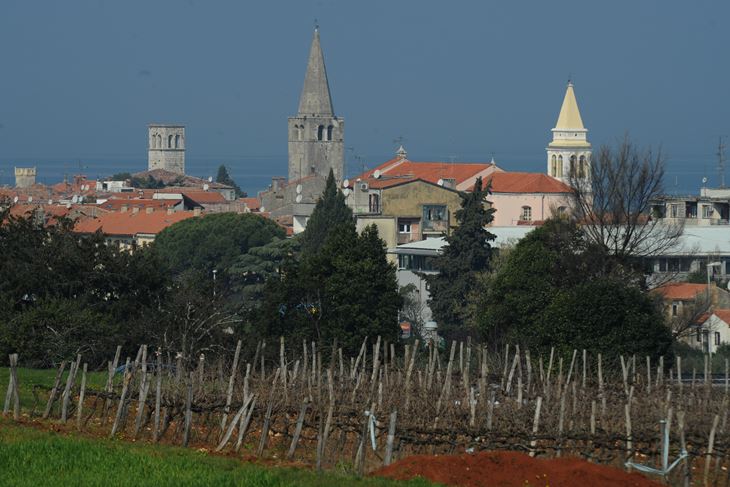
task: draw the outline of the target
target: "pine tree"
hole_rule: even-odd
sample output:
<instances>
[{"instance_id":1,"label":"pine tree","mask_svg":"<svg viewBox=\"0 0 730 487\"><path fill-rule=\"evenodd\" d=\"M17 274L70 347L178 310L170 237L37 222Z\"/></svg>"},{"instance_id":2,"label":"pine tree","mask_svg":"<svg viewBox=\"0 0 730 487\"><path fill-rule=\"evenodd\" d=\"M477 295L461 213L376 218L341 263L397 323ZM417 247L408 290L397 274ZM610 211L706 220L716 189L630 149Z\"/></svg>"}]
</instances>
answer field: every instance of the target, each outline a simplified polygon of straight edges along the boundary
<instances>
[{"instance_id":1,"label":"pine tree","mask_svg":"<svg viewBox=\"0 0 730 487\"><path fill-rule=\"evenodd\" d=\"M426 276L431 296L429 303L434 318L437 322L441 333L463 336L476 332L467 328L466 317L468 311L467 300L477 284L477 276L489 268L492 252L489 242L496 237L486 230L486 225L493 221L494 209L485 209L485 198L490 193L489 188L483 189L481 178L477 178L473 192L461 194L461 207L456 213L457 227L450 236L445 237L447 244L442 254L434 259L434 266L438 274Z\"/></svg>"}]
</instances>

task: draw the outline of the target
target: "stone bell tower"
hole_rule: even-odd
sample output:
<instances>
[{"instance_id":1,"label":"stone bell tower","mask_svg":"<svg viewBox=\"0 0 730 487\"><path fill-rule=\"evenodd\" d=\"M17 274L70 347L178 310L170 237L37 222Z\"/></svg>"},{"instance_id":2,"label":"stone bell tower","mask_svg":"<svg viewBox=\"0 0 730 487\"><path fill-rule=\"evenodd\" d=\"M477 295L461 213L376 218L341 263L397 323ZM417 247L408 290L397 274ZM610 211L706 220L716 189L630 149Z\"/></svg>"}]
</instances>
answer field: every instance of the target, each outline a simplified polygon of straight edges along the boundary
<instances>
[{"instance_id":1,"label":"stone bell tower","mask_svg":"<svg viewBox=\"0 0 730 487\"><path fill-rule=\"evenodd\" d=\"M288 178L290 182L312 175L326 178L331 168L337 181L342 181L344 168L344 120L334 115L331 97L318 28L315 28L297 115L288 119Z\"/></svg>"},{"instance_id":2,"label":"stone bell tower","mask_svg":"<svg viewBox=\"0 0 730 487\"><path fill-rule=\"evenodd\" d=\"M155 124L148 125L148 170L162 169L183 175L185 174L185 127L181 125Z\"/></svg>"}]
</instances>

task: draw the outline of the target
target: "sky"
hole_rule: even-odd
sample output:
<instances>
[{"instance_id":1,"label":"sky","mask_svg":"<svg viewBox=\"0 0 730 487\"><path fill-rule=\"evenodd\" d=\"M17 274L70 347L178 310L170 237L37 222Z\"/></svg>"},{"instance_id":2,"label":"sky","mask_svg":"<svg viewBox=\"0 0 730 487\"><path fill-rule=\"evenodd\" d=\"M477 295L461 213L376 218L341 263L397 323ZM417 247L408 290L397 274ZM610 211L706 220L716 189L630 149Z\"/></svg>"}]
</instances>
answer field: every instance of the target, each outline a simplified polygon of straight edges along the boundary
<instances>
[{"instance_id":1,"label":"sky","mask_svg":"<svg viewBox=\"0 0 730 487\"><path fill-rule=\"evenodd\" d=\"M262 189L271 176L286 174L287 118L296 112L315 20L319 25L335 112L345 119L348 175L379 164L393 156L400 137L412 160L488 161L493 157L504 170L546 171L545 149L555 123L568 79L572 78L589 139L595 146L615 144L627 132L639 146L661 148L668 158L667 189L696 191L704 175L716 183L718 137L730 134L730 65L728 61L730 1L614 0L607 2L568 1L300 0L283 1L197 0L1 0L0 5L0 184L9 184L13 165L37 165L40 180L58 180L60 172L84 170L93 176L146 169L147 124L152 122L185 123L188 168L199 176L214 175L218 165L225 162L240 185L251 192Z\"/></svg>"}]
</instances>

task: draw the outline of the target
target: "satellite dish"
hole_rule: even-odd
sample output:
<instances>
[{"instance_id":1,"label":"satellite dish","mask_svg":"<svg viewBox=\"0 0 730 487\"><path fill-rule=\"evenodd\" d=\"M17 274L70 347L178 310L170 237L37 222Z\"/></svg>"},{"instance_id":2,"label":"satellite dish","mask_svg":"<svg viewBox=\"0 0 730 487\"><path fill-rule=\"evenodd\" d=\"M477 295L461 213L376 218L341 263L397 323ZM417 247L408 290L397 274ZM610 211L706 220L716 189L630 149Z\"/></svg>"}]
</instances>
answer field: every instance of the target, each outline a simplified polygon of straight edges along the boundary
<instances>
[{"instance_id":1,"label":"satellite dish","mask_svg":"<svg viewBox=\"0 0 730 487\"><path fill-rule=\"evenodd\" d=\"M440 186L444 186L444 181L443 179L439 179L437 182L438 185Z\"/></svg>"},{"instance_id":2,"label":"satellite dish","mask_svg":"<svg viewBox=\"0 0 730 487\"><path fill-rule=\"evenodd\" d=\"M381 176L381 171L379 170L375 170L373 174L373 176L375 179L379 179Z\"/></svg>"},{"instance_id":3,"label":"satellite dish","mask_svg":"<svg viewBox=\"0 0 730 487\"><path fill-rule=\"evenodd\" d=\"M208 182L212 182L213 181L213 177L211 176L208 177Z\"/></svg>"},{"instance_id":4,"label":"satellite dish","mask_svg":"<svg viewBox=\"0 0 730 487\"><path fill-rule=\"evenodd\" d=\"M50 199L48 201L48 205L52 205L53 201L54 200Z\"/></svg>"},{"instance_id":5,"label":"satellite dish","mask_svg":"<svg viewBox=\"0 0 730 487\"><path fill-rule=\"evenodd\" d=\"M31 203L33 201L33 197L31 196L29 196L27 201L29 202L27 203Z\"/></svg>"},{"instance_id":6,"label":"satellite dish","mask_svg":"<svg viewBox=\"0 0 730 487\"><path fill-rule=\"evenodd\" d=\"M69 203L67 203L66 206L67 209L70 209L71 208L71 204Z\"/></svg>"},{"instance_id":7,"label":"satellite dish","mask_svg":"<svg viewBox=\"0 0 730 487\"><path fill-rule=\"evenodd\" d=\"M206 191L208 191L209 187L209 185L208 184L204 184L203 186L203 190Z\"/></svg>"},{"instance_id":8,"label":"satellite dish","mask_svg":"<svg viewBox=\"0 0 730 487\"><path fill-rule=\"evenodd\" d=\"M345 188L349 187L350 185L350 180L348 179L344 179L346 180L342 181L342 187Z\"/></svg>"},{"instance_id":9,"label":"satellite dish","mask_svg":"<svg viewBox=\"0 0 730 487\"><path fill-rule=\"evenodd\" d=\"M301 202L303 198L301 194L297 194L295 199L296 203L301 203Z\"/></svg>"},{"instance_id":10,"label":"satellite dish","mask_svg":"<svg viewBox=\"0 0 730 487\"><path fill-rule=\"evenodd\" d=\"M265 212L265 207L263 206L262 205L259 209L260 212Z\"/></svg>"},{"instance_id":11,"label":"satellite dish","mask_svg":"<svg viewBox=\"0 0 730 487\"><path fill-rule=\"evenodd\" d=\"M301 184L297 184L296 188L296 192L297 194L301 194L302 190L302 186Z\"/></svg>"},{"instance_id":12,"label":"satellite dish","mask_svg":"<svg viewBox=\"0 0 730 487\"><path fill-rule=\"evenodd\" d=\"M702 179L702 183L705 184L707 181L707 177L703 177Z\"/></svg>"},{"instance_id":13,"label":"satellite dish","mask_svg":"<svg viewBox=\"0 0 730 487\"><path fill-rule=\"evenodd\" d=\"M77 195L73 195L72 199L71 200L73 204L79 203L78 202L78 197Z\"/></svg>"},{"instance_id":14,"label":"satellite dish","mask_svg":"<svg viewBox=\"0 0 730 487\"><path fill-rule=\"evenodd\" d=\"M343 191L343 195L347 197L350 193L350 189L349 188L345 188Z\"/></svg>"},{"instance_id":15,"label":"satellite dish","mask_svg":"<svg viewBox=\"0 0 730 487\"><path fill-rule=\"evenodd\" d=\"M16 195L13 199L13 202L16 203L19 201L19 197L17 196Z\"/></svg>"}]
</instances>

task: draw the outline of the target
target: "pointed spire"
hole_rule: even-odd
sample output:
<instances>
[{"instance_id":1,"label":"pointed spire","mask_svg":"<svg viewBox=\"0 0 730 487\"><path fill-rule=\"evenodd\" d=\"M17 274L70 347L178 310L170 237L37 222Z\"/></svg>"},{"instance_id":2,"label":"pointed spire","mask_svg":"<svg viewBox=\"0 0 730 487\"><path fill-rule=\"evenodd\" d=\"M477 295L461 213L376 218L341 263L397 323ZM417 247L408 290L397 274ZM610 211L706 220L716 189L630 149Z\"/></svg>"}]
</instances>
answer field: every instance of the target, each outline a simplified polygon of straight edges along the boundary
<instances>
[{"instance_id":1,"label":"pointed spire","mask_svg":"<svg viewBox=\"0 0 730 487\"><path fill-rule=\"evenodd\" d=\"M555 129L564 130L584 130L585 128L583 124L571 81L569 81L567 87L565 95Z\"/></svg>"},{"instance_id":2,"label":"pointed spire","mask_svg":"<svg viewBox=\"0 0 730 487\"><path fill-rule=\"evenodd\" d=\"M396 152L396 156L401 159L406 159L407 155L407 153L402 144L399 148Z\"/></svg>"},{"instance_id":3,"label":"pointed spire","mask_svg":"<svg viewBox=\"0 0 730 487\"><path fill-rule=\"evenodd\" d=\"M317 26L314 31L314 35L310 50L307 69L303 87L300 98L299 109L299 115L306 115L333 116L333 109L323 55L321 49L319 31Z\"/></svg>"}]
</instances>

